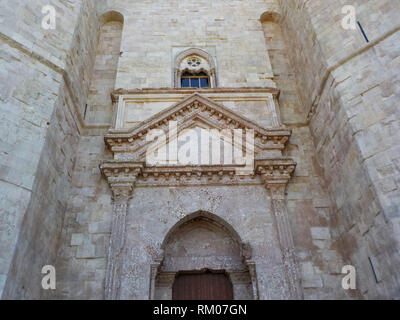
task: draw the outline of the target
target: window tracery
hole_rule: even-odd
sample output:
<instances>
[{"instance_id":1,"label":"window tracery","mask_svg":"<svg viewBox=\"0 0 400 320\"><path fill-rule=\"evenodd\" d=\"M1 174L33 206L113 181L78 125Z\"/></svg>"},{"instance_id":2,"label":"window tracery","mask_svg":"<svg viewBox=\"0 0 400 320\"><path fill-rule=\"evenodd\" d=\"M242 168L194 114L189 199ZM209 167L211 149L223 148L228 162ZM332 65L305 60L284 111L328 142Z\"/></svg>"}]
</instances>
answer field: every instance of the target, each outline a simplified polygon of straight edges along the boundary
<instances>
[{"instance_id":1,"label":"window tracery","mask_svg":"<svg viewBox=\"0 0 400 320\"><path fill-rule=\"evenodd\" d=\"M215 64L212 57L204 51L199 49L188 49L177 56L175 63L175 88L212 88L216 87L216 79Z\"/></svg>"}]
</instances>

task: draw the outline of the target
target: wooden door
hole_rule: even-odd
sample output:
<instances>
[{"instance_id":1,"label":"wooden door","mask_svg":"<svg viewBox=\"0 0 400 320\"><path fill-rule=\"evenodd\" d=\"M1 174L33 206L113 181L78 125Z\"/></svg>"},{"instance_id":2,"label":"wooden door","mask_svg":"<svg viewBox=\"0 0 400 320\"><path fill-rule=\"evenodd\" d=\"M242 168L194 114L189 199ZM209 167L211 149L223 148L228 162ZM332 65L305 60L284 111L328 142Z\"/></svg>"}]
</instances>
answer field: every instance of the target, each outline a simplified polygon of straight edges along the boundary
<instances>
[{"instance_id":1,"label":"wooden door","mask_svg":"<svg viewBox=\"0 0 400 320\"><path fill-rule=\"evenodd\" d=\"M227 275L222 273L203 272L205 273L187 273L179 274L175 280L173 287L173 300L233 300L233 287Z\"/></svg>"}]
</instances>

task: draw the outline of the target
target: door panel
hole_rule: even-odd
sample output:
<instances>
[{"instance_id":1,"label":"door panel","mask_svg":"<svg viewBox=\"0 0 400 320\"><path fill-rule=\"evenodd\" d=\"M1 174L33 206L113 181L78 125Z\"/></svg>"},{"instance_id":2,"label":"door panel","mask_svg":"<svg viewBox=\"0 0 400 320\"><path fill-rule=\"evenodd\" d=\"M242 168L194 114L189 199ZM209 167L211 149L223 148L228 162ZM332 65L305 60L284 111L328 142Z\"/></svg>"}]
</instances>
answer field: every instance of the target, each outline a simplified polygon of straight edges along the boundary
<instances>
[{"instance_id":1,"label":"door panel","mask_svg":"<svg viewBox=\"0 0 400 320\"><path fill-rule=\"evenodd\" d=\"M226 274L222 273L217 273L205 272L207 273L195 274L180 274L175 280L173 287L173 300L233 300L233 289L230 281Z\"/></svg>"}]
</instances>

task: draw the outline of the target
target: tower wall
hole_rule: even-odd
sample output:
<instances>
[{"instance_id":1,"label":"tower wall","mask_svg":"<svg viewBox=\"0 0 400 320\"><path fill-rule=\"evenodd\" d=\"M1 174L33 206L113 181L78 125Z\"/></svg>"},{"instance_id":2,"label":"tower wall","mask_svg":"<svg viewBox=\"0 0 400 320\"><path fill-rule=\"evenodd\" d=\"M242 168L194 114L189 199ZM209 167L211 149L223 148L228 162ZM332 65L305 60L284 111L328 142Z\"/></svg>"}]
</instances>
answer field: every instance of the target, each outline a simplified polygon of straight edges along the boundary
<instances>
[{"instance_id":1,"label":"tower wall","mask_svg":"<svg viewBox=\"0 0 400 320\"><path fill-rule=\"evenodd\" d=\"M398 27L394 23L399 6L394 0L382 0L378 2L352 1L370 42L366 43L359 30L344 31L340 26L342 4L336 1L270 0L217 1L201 0L147 0L129 1L107 0L52 1L57 13L56 30L41 29L42 8L48 1L38 0L1 3L0 64L1 135L0 152L0 294L3 298L36 299L103 299L112 216L111 192L99 169L100 163L113 157L104 144L104 137L111 124L116 107L109 94L114 89L143 90L143 101L132 107L146 119L150 109L158 110L174 86L174 59L184 50L194 47L206 51L216 63L218 89L231 89L220 102L233 111L252 119L261 120L271 114L264 102L254 102L246 90L257 87L281 88L279 106L283 124L293 130L292 136L283 154L297 161L297 168L287 190L286 200L304 299L359 298L398 298L399 268L399 164L400 160L398 132L399 66ZM158 192L158 188L136 190L143 199L134 199L142 211L137 215L150 223L163 215L143 201L161 195L156 206L167 206L170 193L185 198L185 189L165 188ZM352 263L357 269L358 290L346 292L341 288L341 267ZM41 268L48 264L57 266L57 291L41 291ZM274 278L260 273L260 298L286 298L282 292L267 293L268 282ZM203 187L198 203L205 207L208 190L216 207L225 202L217 189ZM175 222L180 200L176 199L168 212L167 223ZM123 26L118 22L103 21L109 11L123 15ZM269 223L270 209L266 204L264 222ZM140 261L150 261L151 252L144 252ZM157 234L149 243L161 240L161 234ZM125 286L125 297L134 297ZM130 220L135 213L135 206L131 206ZM277 252L267 252L279 261ZM130 125L139 124L133 116ZM154 96L150 99L145 95L151 91ZM222 193L229 198L229 190ZM224 215L233 214L223 209Z\"/></svg>"},{"instance_id":2,"label":"tower wall","mask_svg":"<svg viewBox=\"0 0 400 320\"><path fill-rule=\"evenodd\" d=\"M94 1L75 2L52 1L57 13L56 30L46 30L41 27L43 17L42 8L49 3L45 1L20 1L16 3L3 2L1 8L2 15L1 52L1 98L2 118L1 133L4 139L1 145L1 169L0 185L1 191L0 238L2 243L0 252L0 291L4 298L16 298L37 299L42 296L41 285L41 270L44 265L51 264L55 259L65 211L67 207L66 200L69 190L79 136L84 129L79 112L86 101L88 85L86 80L91 68L93 56L92 47L96 43L97 17Z\"/></svg>"},{"instance_id":3,"label":"tower wall","mask_svg":"<svg viewBox=\"0 0 400 320\"><path fill-rule=\"evenodd\" d=\"M335 224L332 233L337 246L350 264L354 264L358 272L358 285L365 298L398 297L399 274L393 271L399 268L399 190L398 185L399 173L399 141L397 133L399 122L397 101L399 96L398 73L399 33L395 15L400 9L397 1L383 1L373 2L357 1L339 3L335 1L280 1L282 10L284 33L292 45L291 57L300 86L317 152L317 160L323 171L330 195L336 203ZM362 25L370 42L366 42L358 26L355 30L344 30L340 24L345 15L340 12L345 4L355 5L358 20Z\"/></svg>"}]
</instances>

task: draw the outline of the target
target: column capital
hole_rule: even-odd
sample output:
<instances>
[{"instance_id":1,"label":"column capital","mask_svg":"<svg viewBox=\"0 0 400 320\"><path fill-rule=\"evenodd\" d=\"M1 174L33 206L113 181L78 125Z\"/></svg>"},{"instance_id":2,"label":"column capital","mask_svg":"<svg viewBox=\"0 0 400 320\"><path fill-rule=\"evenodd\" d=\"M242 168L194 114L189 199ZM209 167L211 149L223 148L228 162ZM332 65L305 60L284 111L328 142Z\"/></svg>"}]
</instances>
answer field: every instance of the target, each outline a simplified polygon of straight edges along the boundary
<instances>
[{"instance_id":1,"label":"column capital","mask_svg":"<svg viewBox=\"0 0 400 320\"><path fill-rule=\"evenodd\" d=\"M114 201L127 200L132 196L132 194L134 187L134 183L112 183L114 184L110 184L110 186L112 193L112 198Z\"/></svg>"},{"instance_id":2,"label":"column capital","mask_svg":"<svg viewBox=\"0 0 400 320\"><path fill-rule=\"evenodd\" d=\"M253 256L253 253L251 245L248 243L243 243L242 246L242 258L245 263L252 260Z\"/></svg>"},{"instance_id":3,"label":"column capital","mask_svg":"<svg viewBox=\"0 0 400 320\"><path fill-rule=\"evenodd\" d=\"M270 194L272 200L285 200L286 196L285 197L288 181L284 182L266 182L266 187Z\"/></svg>"},{"instance_id":4,"label":"column capital","mask_svg":"<svg viewBox=\"0 0 400 320\"><path fill-rule=\"evenodd\" d=\"M291 178L294 173L297 164L292 159L286 158L281 159L267 160L256 160L256 169L265 185L267 189L270 193L272 200L284 200L286 188Z\"/></svg>"},{"instance_id":5,"label":"column capital","mask_svg":"<svg viewBox=\"0 0 400 320\"><path fill-rule=\"evenodd\" d=\"M112 191L113 196L112 197L114 201L129 200L131 196L138 178L143 172L144 164L142 163L118 163L113 161L113 162L104 163L100 167L101 172L106 179Z\"/></svg>"}]
</instances>

